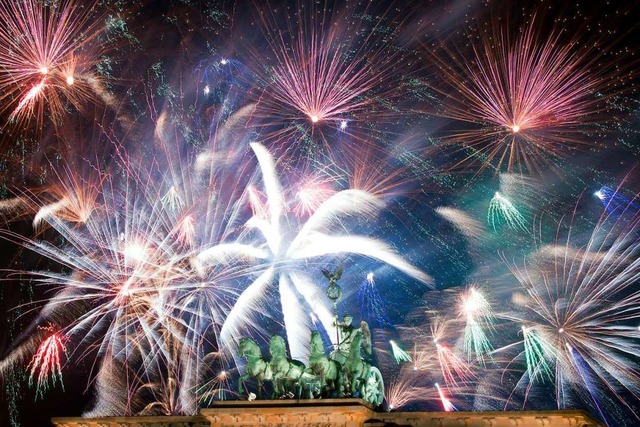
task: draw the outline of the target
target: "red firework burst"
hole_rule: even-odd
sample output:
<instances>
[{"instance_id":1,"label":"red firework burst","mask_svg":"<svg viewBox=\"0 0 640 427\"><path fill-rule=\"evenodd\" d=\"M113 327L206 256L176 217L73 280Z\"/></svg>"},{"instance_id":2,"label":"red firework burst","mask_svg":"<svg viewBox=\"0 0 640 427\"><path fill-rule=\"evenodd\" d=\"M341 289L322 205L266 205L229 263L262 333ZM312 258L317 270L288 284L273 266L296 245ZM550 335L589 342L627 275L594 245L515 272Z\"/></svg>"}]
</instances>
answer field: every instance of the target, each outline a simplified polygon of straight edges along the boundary
<instances>
[{"instance_id":1,"label":"red firework burst","mask_svg":"<svg viewBox=\"0 0 640 427\"><path fill-rule=\"evenodd\" d=\"M30 369L29 384L33 385L35 379L36 387L36 397L43 397L44 393L49 389L51 381L51 386L55 386L58 380L64 390L61 369L61 356L67 352L64 343L64 336L59 332L53 332L47 338L42 341L27 368ZM50 327L45 329L52 330Z\"/></svg>"}]
</instances>

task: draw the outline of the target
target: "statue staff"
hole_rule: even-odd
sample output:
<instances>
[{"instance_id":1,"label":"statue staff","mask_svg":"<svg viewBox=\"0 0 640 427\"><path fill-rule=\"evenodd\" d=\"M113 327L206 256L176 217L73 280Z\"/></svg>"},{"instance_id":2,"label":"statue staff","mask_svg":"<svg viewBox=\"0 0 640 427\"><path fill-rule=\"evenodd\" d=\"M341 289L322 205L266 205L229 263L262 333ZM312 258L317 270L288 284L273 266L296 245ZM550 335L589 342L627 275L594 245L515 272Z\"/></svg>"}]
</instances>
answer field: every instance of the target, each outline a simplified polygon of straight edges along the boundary
<instances>
[{"instance_id":1,"label":"statue staff","mask_svg":"<svg viewBox=\"0 0 640 427\"><path fill-rule=\"evenodd\" d=\"M326 293L328 297L332 300L333 304L334 321L334 325L338 325L337 302L342 296L342 291L340 287L337 283L337 280L339 280L342 274L343 270L342 266L339 266L334 273L332 273L325 269L321 270L324 276L329 280L329 284ZM340 332L339 328L336 328L336 332L337 336L336 347L340 342Z\"/></svg>"}]
</instances>

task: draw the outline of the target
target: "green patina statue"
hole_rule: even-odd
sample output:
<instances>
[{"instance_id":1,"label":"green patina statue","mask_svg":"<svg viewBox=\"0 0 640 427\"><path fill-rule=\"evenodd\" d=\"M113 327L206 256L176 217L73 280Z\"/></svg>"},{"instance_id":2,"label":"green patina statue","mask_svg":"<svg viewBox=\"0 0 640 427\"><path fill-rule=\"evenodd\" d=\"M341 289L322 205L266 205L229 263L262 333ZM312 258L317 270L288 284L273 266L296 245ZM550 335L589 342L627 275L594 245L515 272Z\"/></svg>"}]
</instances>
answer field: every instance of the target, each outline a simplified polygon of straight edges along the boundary
<instances>
[{"instance_id":1,"label":"green patina statue","mask_svg":"<svg viewBox=\"0 0 640 427\"><path fill-rule=\"evenodd\" d=\"M240 339L239 354L247 359L246 372L239 380L239 392L243 393L243 382L250 378L257 379L260 394L263 381L271 381L273 390L272 398L283 398L359 397L376 406L383 404L384 394L384 386L381 373L376 367L371 365L371 336L367 323L362 321L359 328L354 328L352 324L353 318L349 315L345 315L342 321L338 321L337 310L337 303L343 292L337 283L343 272L340 266L334 273L322 269L329 282L326 295L333 301L334 311L334 325L336 329L336 339L334 343L334 350L327 357L322 338L319 332L312 331L310 344L311 352L307 368L301 361L292 360L287 356L285 340L279 336L271 336L269 349L271 358L268 362L264 360L257 343L249 338Z\"/></svg>"},{"instance_id":2,"label":"green patina statue","mask_svg":"<svg viewBox=\"0 0 640 427\"><path fill-rule=\"evenodd\" d=\"M312 376L318 378L318 390L313 393L314 397L342 397L344 393L343 390L343 374L341 364L335 360L328 358L325 352L323 341L319 332L313 331L311 335L311 352L308 367L305 371Z\"/></svg>"}]
</instances>

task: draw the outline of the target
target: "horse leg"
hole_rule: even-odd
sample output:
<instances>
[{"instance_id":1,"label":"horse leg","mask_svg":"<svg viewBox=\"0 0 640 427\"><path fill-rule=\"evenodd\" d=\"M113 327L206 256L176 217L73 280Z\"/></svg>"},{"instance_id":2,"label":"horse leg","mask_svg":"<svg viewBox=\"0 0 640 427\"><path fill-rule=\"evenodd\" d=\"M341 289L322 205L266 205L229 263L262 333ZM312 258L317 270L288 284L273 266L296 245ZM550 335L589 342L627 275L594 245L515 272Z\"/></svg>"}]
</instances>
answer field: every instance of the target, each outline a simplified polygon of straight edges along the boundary
<instances>
[{"instance_id":1,"label":"horse leg","mask_svg":"<svg viewBox=\"0 0 640 427\"><path fill-rule=\"evenodd\" d=\"M279 398L281 394L281 389L280 391L281 386L280 381L281 383L280 377L274 375L272 382L273 386L272 399L277 399Z\"/></svg>"},{"instance_id":2,"label":"horse leg","mask_svg":"<svg viewBox=\"0 0 640 427\"><path fill-rule=\"evenodd\" d=\"M358 375L356 375L356 373L353 374L351 385L351 396L354 398L357 392Z\"/></svg>"},{"instance_id":3,"label":"horse leg","mask_svg":"<svg viewBox=\"0 0 640 427\"><path fill-rule=\"evenodd\" d=\"M358 395L359 393L358 384L362 375L363 371L363 366L359 366L353 373L352 382L351 386L352 396L355 397L357 393Z\"/></svg>"},{"instance_id":4,"label":"horse leg","mask_svg":"<svg viewBox=\"0 0 640 427\"><path fill-rule=\"evenodd\" d=\"M238 387L239 393L240 395L244 393L243 382L244 381L248 379L248 374L247 374L240 376L238 379Z\"/></svg>"},{"instance_id":5,"label":"horse leg","mask_svg":"<svg viewBox=\"0 0 640 427\"><path fill-rule=\"evenodd\" d=\"M335 373L333 382L333 386L334 392L332 397L343 397L343 389L342 391L343 383L343 376L342 367L339 363L335 361L331 361L331 365L334 372Z\"/></svg>"}]
</instances>

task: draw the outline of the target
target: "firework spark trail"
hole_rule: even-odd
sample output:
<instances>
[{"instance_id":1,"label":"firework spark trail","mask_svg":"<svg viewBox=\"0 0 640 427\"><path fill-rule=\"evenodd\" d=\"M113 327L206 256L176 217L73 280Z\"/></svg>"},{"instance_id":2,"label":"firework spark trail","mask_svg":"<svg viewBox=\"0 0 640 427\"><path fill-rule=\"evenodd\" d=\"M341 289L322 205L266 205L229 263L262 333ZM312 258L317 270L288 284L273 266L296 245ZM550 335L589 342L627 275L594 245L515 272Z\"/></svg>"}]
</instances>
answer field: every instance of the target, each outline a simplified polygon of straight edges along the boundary
<instances>
[{"instance_id":1,"label":"firework spark trail","mask_svg":"<svg viewBox=\"0 0 640 427\"><path fill-rule=\"evenodd\" d=\"M501 224L505 224L510 228L514 230L528 231L527 223L524 217L512 202L498 192L496 192L489 205L487 216L487 221L495 231L499 228Z\"/></svg>"},{"instance_id":2,"label":"firework spark trail","mask_svg":"<svg viewBox=\"0 0 640 427\"><path fill-rule=\"evenodd\" d=\"M633 217L640 211L640 206L636 203L632 202L621 194L621 189L615 190L607 186L603 186L593 194L602 202L603 206L609 215L613 217L619 216L623 214Z\"/></svg>"},{"instance_id":3,"label":"firework spark trail","mask_svg":"<svg viewBox=\"0 0 640 427\"><path fill-rule=\"evenodd\" d=\"M415 400L416 393L421 389L415 385L415 378L411 377L403 377L392 382L389 386L385 388L385 399L388 405L388 410L396 410Z\"/></svg>"},{"instance_id":4,"label":"firework spark trail","mask_svg":"<svg viewBox=\"0 0 640 427\"><path fill-rule=\"evenodd\" d=\"M399 364L403 362L412 363L413 361L410 355L407 351L403 349L393 340L388 343L391 345L392 351L393 356L397 363Z\"/></svg>"},{"instance_id":5,"label":"firework spark trail","mask_svg":"<svg viewBox=\"0 0 640 427\"><path fill-rule=\"evenodd\" d=\"M436 360L435 354L436 352L434 346L419 346L415 345L413 351L411 355L413 366L413 371L431 371L434 369L438 369L439 367Z\"/></svg>"},{"instance_id":6,"label":"firework spark trail","mask_svg":"<svg viewBox=\"0 0 640 427\"><path fill-rule=\"evenodd\" d=\"M450 207L440 206L435 209L435 212L440 216L451 223L456 228L468 239L472 241L477 241L484 235L486 231L482 223L461 210Z\"/></svg>"},{"instance_id":7,"label":"firework spark trail","mask_svg":"<svg viewBox=\"0 0 640 427\"><path fill-rule=\"evenodd\" d=\"M446 384L452 386L456 386L460 383L465 384L469 382L476 377L469 364L442 343L435 342L438 360L443 379Z\"/></svg>"},{"instance_id":8,"label":"firework spark trail","mask_svg":"<svg viewBox=\"0 0 640 427\"><path fill-rule=\"evenodd\" d=\"M196 67L194 71L199 82L200 93L202 94L202 102L207 106L212 104L221 106L221 112L223 116L231 115L237 113L238 109L243 107L242 104L245 98L245 94L248 88L246 82L251 81L248 70L241 62L233 58L216 56L213 59L201 61Z\"/></svg>"},{"instance_id":9,"label":"firework spark trail","mask_svg":"<svg viewBox=\"0 0 640 427\"><path fill-rule=\"evenodd\" d=\"M464 335L464 349L469 360L475 356L476 360L483 365L485 364L485 359L491 357L490 354L493 348L483 328L476 319L467 316Z\"/></svg>"},{"instance_id":10,"label":"firework spark trail","mask_svg":"<svg viewBox=\"0 0 640 427\"><path fill-rule=\"evenodd\" d=\"M572 149L592 146L588 133L588 125L601 122L605 106L601 98L610 96L615 87L610 80L624 78L618 69L614 74L612 64L604 63L602 51L589 44L584 45L575 39L567 43L561 43L562 29L556 27L546 36L542 34L541 27L535 17L513 39L502 28L496 26L480 35L480 43L471 43L473 61L464 60L446 48L441 58L434 58L440 63L439 71L444 74L448 88L441 90L446 97L446 108L440 115L474 125L478 128L458 132L450 137L450 141L467 147L474 152L460 162L481 162L481 168L493 166L498 170L523 171L542 174L545 167L554 166L554 159L566 156Z\"/></svg>"},{"instance_id":11,"label":"firework spark trail","mask_svg":"<svg viewBox=\"0 0 640 427\"><path fill-rule=\"evenodd\" d=\"M383 328L391 326L391 322L388 316L384 303L376 286L375 287L374 272L367 273L366 279L361 284L358 291L358 299L360 307L361 318L367 320L373 327L377 326Z\"/></svg>"},{"instance_id":12,"label":"firework spark trail","mask_svg":"<svg viewBox=\"0 0 640 427\"><path fill-rule=\"evenodd\" d=\"M319 177L311 176L313 177L306 178L300 185L296 194L298 202L293 209L294 213L299 217L312 215L322 204L325 201L337 192L331 187L328 179L323 179Z\"/></svg>"},{"instance_id":13,"label":"firework spark trail","mask_svg":"<svg viewBox=\"0 0 640 427\"><path fill-rule=\"evenodd\" d=\"M28 90L24 96L20 101L14 111L9 115L10 120L14 120L21 114L31 115L33 111L34 106L35 102L38 98L43 96L42 93L45 86L45 81L43 78L39 83L35 84L32 88ZM25 114L23 110L27 110Z\"/></svg>"},{"instance_id":14,"label":"firework spark trail","mask_svg":"<svg viewBox=\"0 0 640 427\"><path fill-rule=\"evenodd\" d=\"M78 107L84 100L93 96L89 81L90 75L83 74L92 64L84 64L84 50L94 42L98 33L100 20L95 18L95 2L80 4L74 0L65 0L56 5L30 0L18 0L0 3L0 15L2 22L0 26L0 85L3 89L2 99L6 108L11 108L9 119L13 121L19 121L35 115L39 123L43 120L44 104L46 103L54 117L60 117L64 111L64 98Z\"/></svg>"},{"instance_id":15,"label":"firework spark trail","mask_svg":"<svg viewBox=\"0 0 640 427\"><path fill-rule=\"evenodd\" d=\"M237 394L232 390L230 382L233 373L228 370L224 369L216 373L211 380L200 386L198 391L201 396L201 402L210 403L215 400L224 401L228 395L236 396Z\"/></svg>"},{"instance_id":16,"label":"firework spark trail","mask_svg":"<svg viewBox=\"0 0 640 427\"><path fill-rule=\"evenodd\" d=\"M597 409L597 410L600 415L601 419L607 423L607 419L604 414L595 392L591 379L586 369L586 364L578 353L571 345L567 343L566 345L569 353L573 360L573 363L580 376L581 379L587 389L590 396Z\"/></svg>"},{"instance_id":17,"label":"firework spark trail","mask_svg":"<svg viewBox=\"0 0 640 427\"><path fill-rule=\"evenodd\" d=\"M150 392L153 396L154 401L151 402L135 415L153 415L160 414L166 416L176 415L184 413L183 409L180 406L180 402L178 398L180 387L179 382L173 377L169 377L168 379L159 383L148 383L144 384L137 389L136 393L141 394L145 392Z\"/></svg>"},{"instance_id":18,"label":"firework spark trail","mask_svg":"<svg viewBox=\"0 0 640 427\"><path fill-rule=\"evenodd\" d=\"M452 403L446 396L443 390L438 383L434 383L440 397L441 402L445 411L449 412L453 411L457 411L457 409Z\"/></svg>"},{"instance_id":19,"label":"firework spark trail","mask_svg":"<svg viewBox=\"0 0 640 427\"><path fill-rule=\"evenodd\" d=\"M494 318L490 304L478 289L471 287L465 292L461 294L459 311L465 322L464 341L464 349L467 355L469 361L475 356L476 360L484 365L486 356L490 358L493 348L484 330L493 328Z\"/></svg>"},{"instance_id":20,"label":"firework spark trail","mask_svg":"<svg viewBox=\"0 0 640 427\"><path fill-rule=\"evenodd\" d=\"M51 380L51 386L55 386L58 381L64 391L64 386L62 378L61 356L67 352L63 341L63 337L59 332L55 332L50 335L41 343L27 368L30 370L29 381L30 386L32 386L35 378L36 386L36 398L43 398L45 392L49 389Z\"/></svg>"},{"instance_id":21,"label":"firework spark trail","mask_svg":"<svg viewBox=\"0 0 640 427\"><path fill-rule=\"evenodd\" d=\"M553 380L553 371L552 366L548 362L555 359L552 352L554 348L548 344L537 334L533 328L528 328L522 325L522 330L524 341L524 351L528 375L531 381L548 379Z\"/></svg>"}]
</instances>

